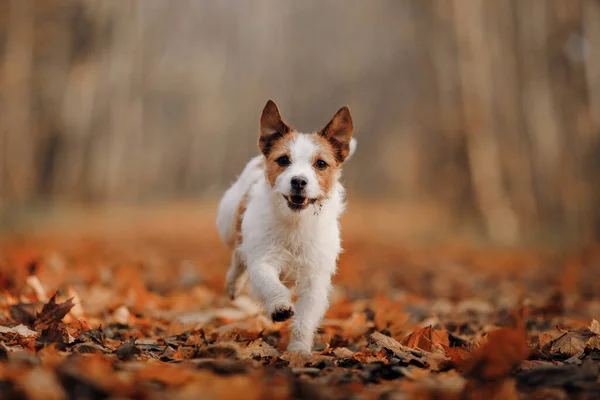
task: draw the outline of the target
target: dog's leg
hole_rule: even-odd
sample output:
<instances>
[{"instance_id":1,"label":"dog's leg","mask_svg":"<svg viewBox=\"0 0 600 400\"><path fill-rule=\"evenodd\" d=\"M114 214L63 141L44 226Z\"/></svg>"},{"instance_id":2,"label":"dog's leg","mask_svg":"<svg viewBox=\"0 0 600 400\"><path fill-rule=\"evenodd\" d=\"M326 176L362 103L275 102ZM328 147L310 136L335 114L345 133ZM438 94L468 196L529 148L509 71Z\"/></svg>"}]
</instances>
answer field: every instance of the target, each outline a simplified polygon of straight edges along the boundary
<instances>
[{"instance_id":1,"label":"dog's leg","mask_svg":"<svg viewBox=\"0 0 600 400\"><path fill-rule=\"evenodd\" d=\"M273 321L278 322L287 320L294 315L294 309L291 300L291 291L280 281L279 274L279 270L276 260L262 260L248 265L248 273L252 294L262 301L268 313Z\"/></svg>"},{"instance_id":2,"label":"dog's leg","mask_svg":"<svg viewBox=\"0 0 600 400\"><path fill-rule=\"evenodd\" d=\"M226 277L226 291L229 298L233 300L239 295L241 291L244 286L245 280L243 276L246 270L246 266L244 261L241 255L238 250L233 250L232 255L231 264Z\"/></svg>"},{"instance_id":3,"label":"dog's leg","mask_svg":"<svg viewBox=\"0 0 600 400\"><path fill-rule=\"evenodd\" d=\"M320 322L328 307L328 299L331 288L331 274L327 273L318 273L305 280L298 282L298 299L296 303L296 315L292 324L292 329L290 342L287 351L292 352L310 354L313 344L314 334Z\"/></svg>"}]
</instances>

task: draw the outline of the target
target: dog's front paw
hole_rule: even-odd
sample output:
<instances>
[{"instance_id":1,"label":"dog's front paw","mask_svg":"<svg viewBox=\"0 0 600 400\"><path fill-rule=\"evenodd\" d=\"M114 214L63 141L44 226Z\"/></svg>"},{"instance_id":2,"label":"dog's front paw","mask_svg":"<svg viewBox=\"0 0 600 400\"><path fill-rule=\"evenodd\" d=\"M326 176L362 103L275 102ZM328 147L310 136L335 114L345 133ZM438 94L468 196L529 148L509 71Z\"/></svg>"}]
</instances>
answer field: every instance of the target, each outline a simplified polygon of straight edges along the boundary
<instances>
[{"instance_id":1,"label":"dog's front paw","mask_svg":"<svg viewBox=\"0 0 600 400\"><path fill-rule=\"evenodd\" d=\"M271 317L272 321L277 322L282 322L287 320L291 318L295 313L293 306L289 305L284 305L286 306L279 306L274 309L271 313Z\"/></svg>"}]
</instances>

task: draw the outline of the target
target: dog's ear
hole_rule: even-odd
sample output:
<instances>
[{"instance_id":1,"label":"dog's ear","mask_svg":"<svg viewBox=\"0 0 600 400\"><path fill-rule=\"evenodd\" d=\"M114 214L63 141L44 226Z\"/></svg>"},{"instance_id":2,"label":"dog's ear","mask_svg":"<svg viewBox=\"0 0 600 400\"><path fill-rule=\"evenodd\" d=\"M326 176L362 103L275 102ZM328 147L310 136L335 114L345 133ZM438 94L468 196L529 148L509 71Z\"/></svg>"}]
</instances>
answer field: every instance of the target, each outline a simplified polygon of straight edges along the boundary
<instances>
[{"instance_id":1,"label":"dog's ear","mask_svg":"<svg viewBox=\"0 0 600 400\"><path fill-rule=\"evenodd\" d=\"M351 114L348 106L344 106L336 113L332 119L319 133L319 134L327 139L333 146L336 152L336 157L341 164L350 154L351 150L351 143L353 131L353 124Z\"/></svg>"},{"instance_id":2,"label":"dog's ear","mask_svg":"<svg viewBox=\"0 0 600 400\"><path fill-rule=\"evenodd\" d=\"M260 123L260 128L259 147L263 154L267 156L275 142L286 134L292 131L291 127L286 123L284 122L276 105L272 100L268 100L262 112Z\"/></svg>"}]
</instances>

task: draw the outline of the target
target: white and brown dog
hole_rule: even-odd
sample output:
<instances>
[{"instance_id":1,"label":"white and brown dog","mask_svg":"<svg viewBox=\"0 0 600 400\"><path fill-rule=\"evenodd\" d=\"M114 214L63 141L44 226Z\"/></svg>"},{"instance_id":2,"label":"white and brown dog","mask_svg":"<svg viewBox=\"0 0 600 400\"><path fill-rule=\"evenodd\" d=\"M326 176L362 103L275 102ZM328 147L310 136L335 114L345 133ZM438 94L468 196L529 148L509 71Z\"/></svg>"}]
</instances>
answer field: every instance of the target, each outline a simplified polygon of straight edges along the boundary
<instances>
[{"instance_id":1,"label":"white and brown dog","mask_svg":"<svg viewBox=\"0 0 600 400\"><path fill-rule=\"evenodd\" d=\"M294 316L288 352L311 353L314 333L327 309L332 276L335 271L341 243L338 219L345 207L345 189L339 181L342 165L354 152L357 142L352 138L353 124L348 106L341 108L321 131L313 133L300 133L284 122L275 103L269 100L264 108L260 121L259 147L263 154L250 160L237 180L225 193L218 207L217 226L222 239L232 250L232 260L227 276L226 291L233 300L242 289L247 275L252 296L261 301L273 321L284 321ZM298 300L293 308L291 292L282 282L282 277L295 279Z\"/></svg>"}]
</instances>

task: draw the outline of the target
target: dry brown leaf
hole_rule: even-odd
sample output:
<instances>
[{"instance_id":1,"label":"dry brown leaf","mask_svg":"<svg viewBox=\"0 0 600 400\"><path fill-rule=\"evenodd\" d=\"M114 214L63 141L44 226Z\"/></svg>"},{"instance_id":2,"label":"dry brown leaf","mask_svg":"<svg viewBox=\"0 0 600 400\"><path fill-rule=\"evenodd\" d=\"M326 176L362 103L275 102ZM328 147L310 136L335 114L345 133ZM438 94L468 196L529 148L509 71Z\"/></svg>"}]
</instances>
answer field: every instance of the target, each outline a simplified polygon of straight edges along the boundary
<instances>
[{"instance_id":1,"label":"dry brown leaf","mask_svg":"<svg viewBox=\"0 0 600 400\"><path fill-rule=\"evenodd\" d=\"M414 360L421 362L426 361L422 359L425 355L423 352L404 346L394 339L383 334L379 332L373 332L369 337L372 342L385 349L392 352L395 356L407 363L409 363Z\"/></svg>"},{"instance_id":2,"label":"dry brown leaf","mask_svg":"<svg viewBox=\"0 0 600 400\"><path fill-rule=\"evenodd\" d=\"M185 349L181 346L177 348L177 350L169 357L176 360L182 360L186 359L186 357L183 350Z\"/></svg>"},{"instance_id":3,"label":"dry brown leaf","mask_svg":"<svg viewBox=\"0 0 600 400\"><path fill-rule=\"evenodd\" d=\"M279 351L272 346L260 339L258 339L249 343L244 347L238 345L238 357L243 359L247 359L257 357L277 357L281 355Z\"/></svg>"},{"instance_id":4,"label":"dry brown leaf","mask_svg":"<svg viewBox=\"0 0 600 400\"><path fill-rule=\"evenodd\" d=\"M519 371L523 371L541 367L551 366L555 364L553 363L548 361L540 360L523 360L520 365L519 367Z\"/></svg>"},{"instance_id":5,"label":"dry brown leaf","mask_svg":"<svg viewBox=\"0 0 600 400\"><path fill-rule=\"evenodd\" d=\"M595 319L593 319L589 327L589 330L593 333L597 335L600 335L600 323Z\"/></svg>"},{"instance_id":6,"label":"dry brown leaf","mask_svg":"<svg viewBox=\"0 0 600 400\"><path fill-rule=\"evenodd\" d=\"M444 346L444 353L449 357L450 361L456 365L460 365L467 359L471 356L471 353L467 350L463 348L453 347Z\"/></svg>"},{"instance_id":7,"label":"dry brown leaf","mask_svg":"<svg viewBox=\"0 0 600 400\"><path fill-rule=\"evenodd\" d=\"M17 334L25 338L36 337L38 334L38 332L30 329L28 328L24 325L21 324L16 326L11 328L11 327L0 326L0 333Z\"/></svg>"},{"instance_id":8,"label":"dry brown leaf","mask_svg":"<svg viewBox=\"0 0 600 400\"><path fill-rule=\"evenodd\" d=\"M450 346L448 334L445 330L435 330L430 326L428 326L410 334L403 340L403 344L411 348L419 349L428 352L436 352L434 351L444 352L444 346L448 347Z\"/></svg>"},{"instance_id":9,"label":"dry brown leaf","mask_svg":"<svg viewBox=\"0 0 600 400\"><path fill-rule=\"evenodd\" d=\"M355 353L347 348L343 347L339 347L341 348L335 348L333 351L333 353L336 357L341 358L348 358L352 357Z\"/></svg>"},{"instance_id":10,"label":"dry brown leaf","mask_svg":"<svg viewBox=\"0 0 600 400\"><path fill-rule=\"evenodd\" d=\"M291 368L296 368L303 367L308 363L312 356L313 355L309 355L294 353L287 353L280 357L283 361L288 361L288 367Z\"/></svg>"},{"instance_id":11,"label":"dry brown leaf","mask_svg":"<svg viewBox=\"0 0 600 400\"><path fill-rule=\"evenodd\" d=\"M591 349L600 350L600 335L598 335L590 338L585 344L585 348L587 349Z\"/></svg>"},{"instance_id":12,"label":"dry brown leaf","mask_svg":"<svg viewBox=\"0 0 600 400\"><path fill-rule=\"evenodd\" d=\"M567 358L574 356L581 353L585 350L586 342L594 335L586 330L577 330L575 331L569 331L564 333L549 344L549 350L552 355Z\"/></svg>"},{"instance_id":13,"label":"dry brown leaf","mask_svg":"<svg viewBox=\"0 0 600 400\"><path fill-rule=\"evenodd\" d=\"M547 346L554 340L560 336L560 334L555 331L551 332L546 332L539 335L538 340L538 344L539 348L543 348Z\"/></svg>"},{"instance_id":14,"label":"dry brown leaf","mask_svg":"<svg viewBox=\"0 0 600 400\"><path fill-rule=\"evenodd\" d=\"M280 359L288 362L288 368L298 368L309 367L315 365L320 362L329 362L334 358L330 357L316 354L310 354L288 353L284 353L280 358Z\"/></svg>"},{"instance_id":15,"label":"dry brown leaf","mask_svg":"<svg viewBox=\"0 0 600 400\"><path fill-rule=\"evenodd\" d=\"M55 293L43 307L41 311L37 314L35 324L34 326L36 330L40 331L47 328L52 324L60 322L74 306L73 302L70 299L62 303L56 303L56 298L57 294Z\"/></svg>"}]
</instances>

